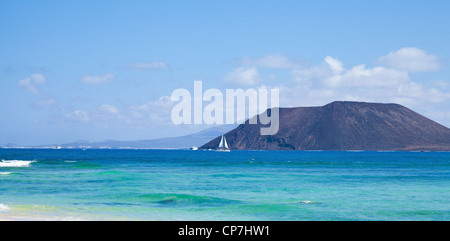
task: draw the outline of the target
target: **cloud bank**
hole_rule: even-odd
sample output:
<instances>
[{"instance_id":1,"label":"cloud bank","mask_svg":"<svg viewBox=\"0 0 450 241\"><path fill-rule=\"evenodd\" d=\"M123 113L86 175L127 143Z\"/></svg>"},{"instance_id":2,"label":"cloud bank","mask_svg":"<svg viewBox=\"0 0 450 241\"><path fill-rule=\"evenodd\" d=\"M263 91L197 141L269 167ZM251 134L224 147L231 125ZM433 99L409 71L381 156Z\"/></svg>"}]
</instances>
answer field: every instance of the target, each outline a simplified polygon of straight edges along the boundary
<instances>
[{"instance_id":1,"label":"cloud bank","mask_svg":"<svg viewBox=\"0 0 450 241\"><path fill-rule=\"evenodd\" d=\"M113 74L109 73L108 73L104 75L90 76L92 75L86 75L81 78L80 81L87 84L95 85L112 82L113 81L115 77Z\"/></svg>"},{"instance_id":2,"label":"cloud bank","mask_svg":"<svg viewBox=\"0 0 450 241\"><path fill-rule=\"evenodd\" d=\"M440 68L440 64L437 56L427 53L423 50L413 47L406 47L400 49L396 51L391 52L385 56L379 58L378 62L392 68L403 70L411 72L436 71Z\"/></svg>"},{"instance_id":3,"label":"cloud bank","mask_svg":"<svg viewBox=\"0 0 450 241\"><path fill-rule=\"evenodd\" d=\"M46 83L46 79L44 75L37 73L31 75L27 78L23 79L19 81L19 86L24 89L34 94L39 94L39 89L38 91L37 86L42 84Z\"/></svg>"},{"instance_id":4,"label":"cloud bank","mask_svg":"<svg viewBox=\"0 0 450 241\"><path fill-rule=\"evenodd\" d=\"M261 73L263 69L282 71L288 71L290 79L281 81L270 87L280 89L280 106L291 107L298 106L321 105L337 100L381 102L393 102L403 104L411 107L430 104L443 103L450 99L449 84L443 81L420 81L410 77L418 72L439 70L441 66L437 57L418 48L406 47L389 53L376 60L377 65L370 67L364 64L346 67L343 61L331 56L326 56L320 64L314 65L297 62L285 56L277 55L272 55L254 59L246 57L240 62L242 66L229 73L224 79L242 85L254 85L261 84L264 77Z\"/></svg>"},{"instance_id":5,"label":"cloud bank","mask_svg":"<svg viewBox=\"0 0 450 241\"><path fill-rule=\"evenodd\" d=\"M225 78L226 82L234 83L243 86L248 86L258 84L260 80L258 69L254 68L239 67L233 71L228 74Z\"/></svg>"}]
</instances>

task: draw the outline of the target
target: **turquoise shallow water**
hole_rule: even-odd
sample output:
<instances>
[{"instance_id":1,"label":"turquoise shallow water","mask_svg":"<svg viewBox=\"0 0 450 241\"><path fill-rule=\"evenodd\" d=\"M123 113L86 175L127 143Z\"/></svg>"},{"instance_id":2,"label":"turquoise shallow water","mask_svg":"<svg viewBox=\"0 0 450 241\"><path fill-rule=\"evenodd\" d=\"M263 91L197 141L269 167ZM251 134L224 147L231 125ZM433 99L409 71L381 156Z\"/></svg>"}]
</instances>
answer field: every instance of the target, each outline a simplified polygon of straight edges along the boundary
<instances>
[{"instance_id":1,"label":"turquoise shallow water","mask_svg":"<svg viewBox=\"0 0 450 241\"><path fill-rule=\"evenodd\" d=\"M0 220L450 220L450 153L426 152L323 152L301 151L233 151L228 153L209 151L155 150L50 150L25 149L0 149Z\"/></svg>"}]
</instances>

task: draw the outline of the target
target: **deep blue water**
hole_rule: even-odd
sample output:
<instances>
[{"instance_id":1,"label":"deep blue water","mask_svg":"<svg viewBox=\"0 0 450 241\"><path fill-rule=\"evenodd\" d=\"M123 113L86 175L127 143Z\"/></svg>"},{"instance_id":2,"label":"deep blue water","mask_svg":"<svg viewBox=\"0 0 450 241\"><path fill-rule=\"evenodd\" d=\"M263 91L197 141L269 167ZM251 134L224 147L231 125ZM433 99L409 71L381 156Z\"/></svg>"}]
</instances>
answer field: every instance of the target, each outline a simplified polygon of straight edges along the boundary
<instances>
[{"instance_id":1,"label":"deep blue water","mask_svg":"<svg viewBox=\"0 0 450 241\"><path fill-rule=\"evenodd\" d=\"M211 151L159 150L52 150L26 149L0 149L0 219L13 220L450 220L450 153L438 152L338 152L289 151L234 151L227 153Z\"/></svg>"}]
</instances>

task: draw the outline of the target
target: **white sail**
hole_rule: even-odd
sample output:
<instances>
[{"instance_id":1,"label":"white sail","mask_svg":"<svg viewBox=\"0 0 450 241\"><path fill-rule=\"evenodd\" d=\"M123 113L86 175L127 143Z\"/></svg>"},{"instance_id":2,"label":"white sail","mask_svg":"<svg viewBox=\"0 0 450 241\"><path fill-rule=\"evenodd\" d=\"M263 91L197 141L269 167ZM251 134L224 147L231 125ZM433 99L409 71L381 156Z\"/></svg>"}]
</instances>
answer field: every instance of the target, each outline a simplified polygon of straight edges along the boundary
<instances>
[{"instance_id":1,"label":"white sail","mask_svg":"<svg viewBox=\"0 0 450 241\"><path fill-rule=\"evenodd\" d=\"M227 143L226 138L225 139L224 134L223 136L222 134L220 143L217 149L215 150L219 151L224 152L229 152L230 150Z\"/></svg>"},{"instance_id":2,"label":"white sail","mask_svg":"<svg viewBox=\"0 0 450 241\"><path fill-rule=\"evenodd\" d=\"M230 151L230 147L229 149L228 146L227 140L223 134L221 139L220 137L220 141L219 146L216 150L219 151L228 151L226 152Z\"/></svg>"},{"instance_id":3,"label":"white sail","mask_svg":"<svg viewBox=\"0 0 450 241\"><path fill-rule=\"evenodd\" d=\"M221 140L219 146L219 148L223 148L224 146L224 137L222 134Z\"/></svg>"},{"instance_id":4,"label":"white sail","mask_svg":"<svg viewBox=\"0 0 450 241\"><path fill-rule=\"evenodd\" d=\"M229 149L228 145L227 144L226 138L223 136L224 143L224 147L227 149Z\"/></svg>"}]
</instances>

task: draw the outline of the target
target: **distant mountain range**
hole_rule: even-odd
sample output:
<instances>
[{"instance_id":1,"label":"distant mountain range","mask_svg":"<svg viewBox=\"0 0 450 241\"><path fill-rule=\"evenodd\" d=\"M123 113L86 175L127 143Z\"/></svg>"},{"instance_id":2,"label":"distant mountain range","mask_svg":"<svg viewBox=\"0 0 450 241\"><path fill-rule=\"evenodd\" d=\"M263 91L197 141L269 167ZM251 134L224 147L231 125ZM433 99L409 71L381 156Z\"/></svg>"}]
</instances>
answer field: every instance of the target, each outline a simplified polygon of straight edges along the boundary
<instances>
[{"instance_id":1,"label":"distant mountain range","mask_svg":"<svg viewBox=\"0 0 450 241\"><path fill-rule=\"evenodd\" d=\"M396 104L388 104L357 102L348 102L338 101L319 107L279 108L279 130L277 134L269 136L260 135L261 124L249 124L248 120L243 124L225 134L230 149L239 150L380 150L391 151L395 150L404 151L450 151L450 129L431 120L403 106ZM201 147L201 149L215 149L218 145L221 137L216 137Z\"/></svg>"},{"instance_id":2,"label":"distant mountain range","mask_svg":"<svg viewBox=\"0 0 450 241\"><path fill-rule=\"evenodd\" d=\"M112 149L121 148L144 149L174 149L187 148L198 147L204 144L210 140L227 132L233 129L239 125L224 125L210 128L193 134L177 137L172 137L155 139L147 140L125 141L110 140L99 142L90 143L88 142L78 142L61 145L62 148L74 147L105 148L114 148Z\"/></svg>"},{"instance_id":3,"label":"distant mountain range","mask_svg":"<svg viewBox=\"0 0 450 241\"><path fill-rule=\"evenodd\" d=\"M238 126L237 124L235 125L225 125L213 127L193 134L177 137L173 137L145 140L127 141L109 140L98 142L91 142L83 140L65 144L38 146L34 146L30 148L50 148L91 149L89 148L96 149L178 149L198 147L204 144L210 140L231 130ZM1 146L4 148L18 148L19 146L12 143Z\"/></svg>"}]
</instances>

